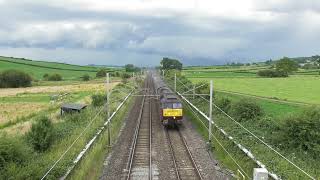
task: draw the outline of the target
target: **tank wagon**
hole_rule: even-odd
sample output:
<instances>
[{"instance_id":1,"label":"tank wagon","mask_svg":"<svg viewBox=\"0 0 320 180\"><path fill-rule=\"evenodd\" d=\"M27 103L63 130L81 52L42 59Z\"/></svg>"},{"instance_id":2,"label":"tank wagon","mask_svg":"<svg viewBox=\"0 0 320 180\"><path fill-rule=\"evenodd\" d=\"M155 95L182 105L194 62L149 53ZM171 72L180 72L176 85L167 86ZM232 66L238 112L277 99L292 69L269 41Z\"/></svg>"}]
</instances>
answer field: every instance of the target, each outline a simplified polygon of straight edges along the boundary
<instances>
[{"instance_id":1,"label":"tank wagon","mask_svg":"<svg viewBox=\"0 0 320 180\"><path fill-rule=\"evenodd\" d=\"M181 124L183 120L183 109L182 104L175 93L169 88L159 76L154 74L153 79L154 81L156 94L159 96L160 110L160 118L163 125L166 126L178 124Z\"/></svg>"}]
</instances>

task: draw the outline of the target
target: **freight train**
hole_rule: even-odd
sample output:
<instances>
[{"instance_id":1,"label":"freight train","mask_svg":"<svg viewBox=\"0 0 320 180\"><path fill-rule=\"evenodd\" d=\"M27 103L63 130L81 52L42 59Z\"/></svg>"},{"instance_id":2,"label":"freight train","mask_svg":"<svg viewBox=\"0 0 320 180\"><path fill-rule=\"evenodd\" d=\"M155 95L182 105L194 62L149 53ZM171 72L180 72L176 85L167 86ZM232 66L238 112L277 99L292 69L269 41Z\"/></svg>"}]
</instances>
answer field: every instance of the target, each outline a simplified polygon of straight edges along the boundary
<instances>
[{"instance_id":1,"label":"freight train","mask_svg":"<svg viewBox=\"0 0 320 180\"><path fill-rule=\"evenodd\" d=\"M177 125L182 123L183 119L183 107L181 102L177 96L164 82L157 74L153 74L153 81L155 85L155 91L159 98L160 108L160 119L163 125L166 126L172 126Z\"/></svg>"}]
</instances>

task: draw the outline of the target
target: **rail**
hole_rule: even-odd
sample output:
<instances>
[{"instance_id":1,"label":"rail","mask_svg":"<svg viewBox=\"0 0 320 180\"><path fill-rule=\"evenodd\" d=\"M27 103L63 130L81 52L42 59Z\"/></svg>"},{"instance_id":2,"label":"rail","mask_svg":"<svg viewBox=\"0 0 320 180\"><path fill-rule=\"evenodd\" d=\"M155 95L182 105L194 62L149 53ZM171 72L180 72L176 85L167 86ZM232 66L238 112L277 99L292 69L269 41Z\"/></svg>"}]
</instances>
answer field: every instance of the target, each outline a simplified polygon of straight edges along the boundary
<instances>
[{"instance_id":1,"label":"rail","mask_svg":"<svg viewBox=\"0 0 320 180\"><path fill-rule=\"evenodd\" d=\"M143 115L146 102L146 99L147 95L143 95L143 97L138 117L138 120L137 125L135 129L134 136L131 147L131 152L130 150L129 157L127 167L127 173L126 178L127 180L131 179L133 168L135 163L135 159L137 160L140 158L135 158L135 155L143 154L144 155L143 153L138 152L143 145L143 150L147 148L149 152L148 161L148 178L151 180L152 178L152 127L152 109L151 102L149 102L149 114L148 112L149 120L148 133L148 137L146 138L145 135L147 135L141 132L145 130L146 129L143 129L146 122L141 122L146 119L144 119ZM147 139L148 139L148 143L149 147L144 147L144 142L140 143L140 148L137 148L138 144L139 146L139 141L144 141L142 140Z\"/></svg>"},{"instance_id":2,"label":"rail","mask_svg":"<svg viewBox=\"0 0 320 180\"><path fill-rule=\"evenodd\" d=\"M193 157L189 147L186 141L182 135L180 130L178 126L176 126L176 132L178 133L179 139L182 142L183 146L183 147L191 163L193 168L193 172L196 177L199 177L197 178L201 180L203 179L201 175L200 171ZM176 175L178 180L184 179L180 177L184 174L186 174L180 172L182 168L180 167L179 167L177 159L175 150L174 149L171 137L169 134L169 130L167 129L165 130L167 139L168 139L170 152L171 153L174 166ZM176 142L175 145L176 146L177 146ZM196 178L195 177L191 177L194 178Z\"/></svg>"}]
</instances>

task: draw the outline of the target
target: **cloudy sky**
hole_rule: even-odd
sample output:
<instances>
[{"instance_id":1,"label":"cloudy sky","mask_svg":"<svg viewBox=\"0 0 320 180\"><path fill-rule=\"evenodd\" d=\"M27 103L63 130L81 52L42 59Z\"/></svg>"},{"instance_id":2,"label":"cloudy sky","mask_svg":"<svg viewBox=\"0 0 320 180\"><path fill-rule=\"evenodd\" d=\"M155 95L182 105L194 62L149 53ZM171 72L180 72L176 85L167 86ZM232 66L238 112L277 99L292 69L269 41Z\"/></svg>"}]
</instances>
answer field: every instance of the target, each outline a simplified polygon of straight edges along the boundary
<instances>
[{"instance_id":1,"label":"cloudy sky","mask_svg":"<svg viewBox=\"0 0 320 180\"><path fill-rule=\"evenodd\" d=\"M195 65L219 64L232 61L245 62L257 60L275 59L284 56L308 56L320 53L320 0L314 0L173 0L26 0L0 0L0 55L59 61L83 65L94 64L122 65L128 63L133 63L139 65L157 65L163 56L181 59L184 64Z\"/></svg>"}]
</instances>

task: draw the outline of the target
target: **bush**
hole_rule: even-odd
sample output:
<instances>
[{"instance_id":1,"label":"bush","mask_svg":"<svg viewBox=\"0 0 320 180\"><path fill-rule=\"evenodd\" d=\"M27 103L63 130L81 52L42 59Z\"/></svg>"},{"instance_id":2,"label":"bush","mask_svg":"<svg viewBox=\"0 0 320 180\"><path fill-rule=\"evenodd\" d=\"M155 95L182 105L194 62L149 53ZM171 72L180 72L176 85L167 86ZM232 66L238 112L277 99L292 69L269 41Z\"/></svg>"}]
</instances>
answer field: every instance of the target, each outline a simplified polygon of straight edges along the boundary
<instances>
[{"instance_id":1,"label":"bush","mask_svg":"<svg viewBox=\"0 0 320 180\"><path fill-rule=\"evenodd\" d=\"M59 74L51 74L53 75L49 75L47 80L52 81L61 81L62 80L62 76Z\"/></svg>"},{"instance_id":2,"label":"bush","mask_svg":"<svg viewBox=\"0 0 320 180\"><path fill-rule=\"evenodd\" d=\"M257 72L257 75L263 77L272 77L270 78L277 77L288 77L288 73L287 73L283 71L274 70L270 69L266 69L268 70L261 70Z\"/></svg>"},{"instance_id":3,"label":"bush","mask_svg":"<svg viewBox=\"0 0 320 180\"><path fill-rule=\"evenodd\" d=\"M49 76L49 73L48 75L47 73L43 75L43 79L47 80Z\"/></svg>"},{"instance_id":4,"label":"bush","mask_svg":"<svg viewBox=\"0 0 320 180\"><path fill-rule=\"evenodd\" d=\"M103 94L95 94L91 96L92 100L93 107L94 105L95 107L104 105L107 99L107 96Z\"/></svg>"},{"instance_id":5,"label":"bush","mask_svg":"<svg viewBox=\"0 0 320 180\"><path fill-rule=\"evenodd\" d=\"M1 136L0 139L0 172L4 169L7 164L11 163L20 164L24 162L27 158L28 157L27 154L28 154L30 150L27 146L26 144L16 138L9 137L5 136Z\"/></svg>"},{"instance_id":6,"label":"bush","mask_svg":"<svg viewBox=\"0 0 320 180\"><path fill-rule=\"evenodd\" d=\"M128 79L132 76L130 74L126 73L122 73L121 77L122 79L122 81L125 85L127 83L127 79Z\"/></svg>"},{"instance_id":7,"label":"bush","mask_svg":"<svg viewBox=\"0 0 320 180\"><path fill-rule=\"evenodd\" d=\"M105 69L101 69L96 73L96 77L101 78L102 77L106 77L107 70Z\"/></svg>"},{"instance_id":8,"label":"bush","mask_svg":"<svg viewBox=\"0 0 320 180\"><path fill-rule=\"evenodd\" d=\"M82 80L85 81L89 81L90 80L90 76L87 74L86 74L82 76Z\"/></svg>"},{"instance_id":9,"label":"bush","mask_svg":"<svg viewBox=\"0 0 320 180\"><path fill-rule=\"evenodd\" d=\"M232 114L238 121L243 121L252 120L261 116L264 114L262 109L256 102L249 99L242 99L232 104L231 108Z\"/></svg>"},{"instance_id":10,"label":"bush","mask_svg":"<svg viewBox=\"0 0 320 180\"><path fill-rule=\"evenodd\" d=\"M208 82L202 81L204 82L200 82L195 85L196 89L197 90L195 90L197 94L210 94L210 86ZM200 88L197 88L198 87Z\"/></svg>"},{"instance_id":11,"label":"bush","mask_svg":"<svg viewBox=\"0 0 320 180\"><path fill-rule=\"evenodd\" d=\"M319 157L320 149L320 131L319 133L320 125L320 107L311 107L302 112L298 114L290 115L284 118L281 130L282 136L281 134L282 140L281 144L284 144L288 148L295 148L304 151L308 151L316 157Z\"/></svg>"},{"instance_id":12,"label":"bush","mask_svg":"<svg viewBox=\"0 0 320 180\"><path fill-rule=\"evenodd\" d=\"M223 110L223 111L227 113L230 109L231 107L231 100L225 97L220 97L222 98L217 98L216 102L217 106Z\"/></svg>"},{"instance_id":13,"label":"bush","mask_svg":"<svg viewBox=\"0 0 320 180\"><path fill-rule=\"evenodd\" d=\"M14 88L23 87L27 87L31 86L31 83L32 79L30 75L22 71L16 70L7 70L1 73L0 74L0 88Z\"/></svg>"},{"instance_id":14,"label":"bush","mask_svg":"<svg viewBox=\"0 0 320 180\"><path fill-rule=\"evenodd\" d=\"M30 131L27 135L28 138L34 149L35 150L39 152L42 152L47 150L51 145L53 141L53 136L54 132L53 130L53 126L49 118L45 116L38 118L37 123L36 123L33 124Z\"/></svg>"}]
</instances>

